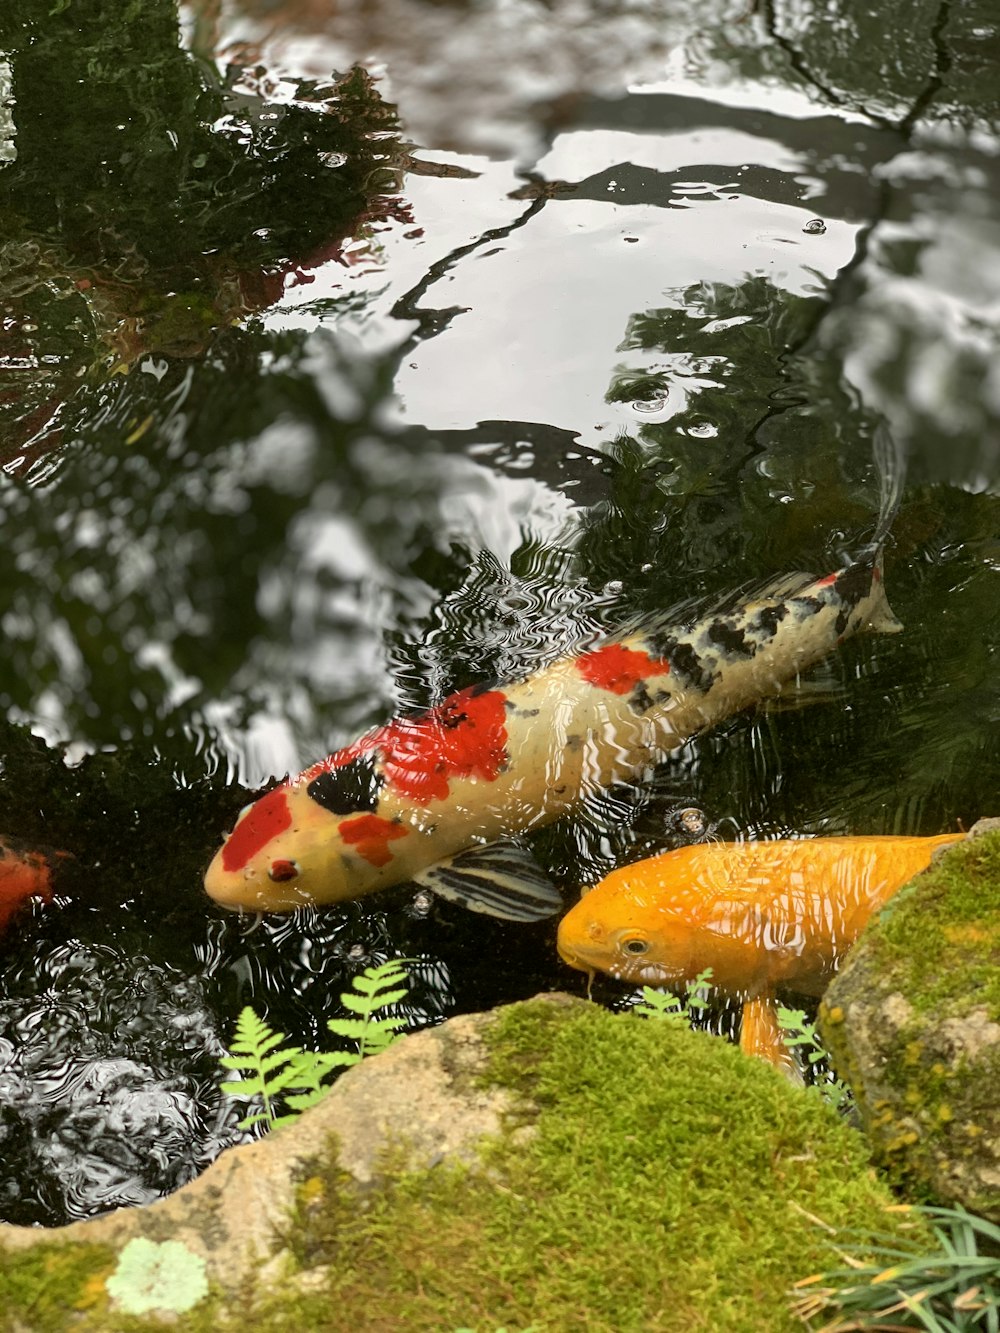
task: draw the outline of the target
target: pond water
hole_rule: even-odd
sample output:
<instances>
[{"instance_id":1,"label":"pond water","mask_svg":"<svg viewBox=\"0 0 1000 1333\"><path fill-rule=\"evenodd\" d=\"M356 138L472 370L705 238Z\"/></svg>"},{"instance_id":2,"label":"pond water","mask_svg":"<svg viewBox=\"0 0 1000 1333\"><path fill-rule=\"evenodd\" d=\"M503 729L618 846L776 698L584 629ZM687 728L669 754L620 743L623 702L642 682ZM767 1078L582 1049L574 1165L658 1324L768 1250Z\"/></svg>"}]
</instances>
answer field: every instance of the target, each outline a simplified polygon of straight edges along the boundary
<instances>
[{"instance_id":1,"label":"pond water","mask_svg":"<svg viewBox=\"0 0 1000 1333\"><path fill-rule=\"evenodd\" d=\"M905 634L854 639L800 685L801 705L744 713L678 750L647 789L601 797L533 841L569 901L613 865L671 843L676 808L697 805L725 836L941 832L1000 811L1000 348L1000 35L990 6L817 4L510 3L192 4L147 0L79 6L6 0L0 33L0 832L67 851L56 900L19 918L0 943L0 1217L45 1225L156 1197L192 1177L239 1134L241 1109L218 1093L218 1059L246 1002L294 1040L321 1047L349 979L374 959L415 957L411 1025L583 982L555 956L555 923L505 925L401 888L363 902L247 923L212 906L200 875L247 797L396 712L425 708L459 686L521 675L596 632L647 620L788 569L827 571L870 533L880 494L871 431L884 418L907 455L906 489L886 557L886 587Z\"/></svg>"}]
</instances>

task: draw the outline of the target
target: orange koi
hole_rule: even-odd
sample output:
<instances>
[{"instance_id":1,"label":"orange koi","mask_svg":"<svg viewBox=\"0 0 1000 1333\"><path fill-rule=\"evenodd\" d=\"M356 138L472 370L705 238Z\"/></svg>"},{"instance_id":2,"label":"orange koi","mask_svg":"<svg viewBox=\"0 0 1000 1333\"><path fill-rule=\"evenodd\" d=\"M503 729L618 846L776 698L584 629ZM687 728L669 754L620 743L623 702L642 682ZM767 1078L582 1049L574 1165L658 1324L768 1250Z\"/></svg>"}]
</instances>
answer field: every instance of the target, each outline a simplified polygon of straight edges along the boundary
<instances>
[{"instance_id":1,"label":"orange koi","mask_svg":"<svg viewBox=\"0 0 1000 1333\"><path fill-rule=\"evenodd\" d=\"M68 854L45 848L32 847L25 843L0 836L0 934L4 931L16 915L31 898L37 898L46 903L50 902L53 896L52 879L59 859L68 858Z\"/></svg>"},{"instance_id":2,"label":"orange koi","mask_svg":"<svg viewBox=\"0 0 1000 1333\"><path fill-rule=\"evenodd\" d=\"M794 1067L778 1025L775 992L782 987L807 995L820 996L870 918L905 884L928 865L935 850L963 839L964 833L928 837L821 837L815 839L693 844L614 870L581 898L559 924L557 948L566 964L591 974L600 971L635 985L672 986L691 981L706 968L712 968L711 982L724 996L742 1002L741 1049L789 1070Z\"/></svg>"}]
</instances>

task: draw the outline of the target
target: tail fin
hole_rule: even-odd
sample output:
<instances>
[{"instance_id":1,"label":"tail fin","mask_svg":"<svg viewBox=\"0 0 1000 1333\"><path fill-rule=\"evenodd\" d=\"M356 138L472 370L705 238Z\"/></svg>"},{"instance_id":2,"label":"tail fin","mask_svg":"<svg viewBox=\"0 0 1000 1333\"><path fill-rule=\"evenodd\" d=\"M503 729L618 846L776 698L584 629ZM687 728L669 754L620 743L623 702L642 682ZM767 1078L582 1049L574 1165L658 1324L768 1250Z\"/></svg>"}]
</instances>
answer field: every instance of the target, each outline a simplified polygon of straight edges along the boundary
<instances>
[{"instance_id":1,"label":"tail fin","mask_svg":"<svg viewBox=\"0 0 1000 1333\"><path fill-rule=\"evenodd\" d=\"M880 505L871 545L879 547L883 544L894 521L900 505L906 478L906 454L904 448L882 420L875 430L872 447L874 460L879 473Z\"/></svg>"}]
</instances>

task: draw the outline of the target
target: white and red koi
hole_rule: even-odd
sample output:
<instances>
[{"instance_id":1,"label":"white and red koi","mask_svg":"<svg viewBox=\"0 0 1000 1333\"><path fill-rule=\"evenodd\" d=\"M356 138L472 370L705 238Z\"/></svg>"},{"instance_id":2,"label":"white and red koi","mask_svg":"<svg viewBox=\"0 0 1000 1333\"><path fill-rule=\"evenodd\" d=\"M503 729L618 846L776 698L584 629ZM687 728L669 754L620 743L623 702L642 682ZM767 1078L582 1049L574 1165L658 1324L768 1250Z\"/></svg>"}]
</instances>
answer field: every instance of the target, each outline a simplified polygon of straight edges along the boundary
<instances>
[{"instance_id":1,"label":"white and red koi","mask_svg":"<svg viewBox=\"0 0 1000 1333\"><path fill-rule=\"evenodd\" d=\"M598 789L636 778L703 729L771 696L855 633L900 629L885 598L877 543L844 568L821 579L796 573L696 620L605 642L545 667L514 683L462 689L422 715L394 719L275 788L246 809L206 872L205 889L220 905L266 912L352 899L414 879L451 900L496 916L531 921L560 908L561 897L512 838L553 821Z\"/></svg>"}]
</instances>

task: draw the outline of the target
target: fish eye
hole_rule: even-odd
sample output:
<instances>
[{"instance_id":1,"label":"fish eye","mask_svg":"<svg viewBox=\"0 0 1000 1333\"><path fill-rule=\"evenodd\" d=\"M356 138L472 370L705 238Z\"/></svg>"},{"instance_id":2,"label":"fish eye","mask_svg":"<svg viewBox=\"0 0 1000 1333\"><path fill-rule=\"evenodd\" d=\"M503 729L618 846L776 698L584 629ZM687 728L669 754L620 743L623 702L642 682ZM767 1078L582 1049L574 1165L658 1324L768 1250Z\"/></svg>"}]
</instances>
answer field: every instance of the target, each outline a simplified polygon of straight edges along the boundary
<instances>
[{"instance_id":1,"label":"fish eye","mask_svg":"<svg viewBox=\"0 0 1000 1333\"><path fill-rule=\"evenodd\" d=\"M626 953L633 955L640 955L646 953L650 947L648 941L641 938L634 937L623 942L622 947Z\"/></svg>"},{"instance_id":2,"label":"fish eye","mask_svg":"<svg viewBox=\"0 0 1000 1333\"><path fill-rule=\"evenodd\" d=\"M296 878L299 874L299 866L295 861L284 859L279 859L272 862L268 870L269 878L275 882L285 882Z\"/></svg>"}]
</instances>

